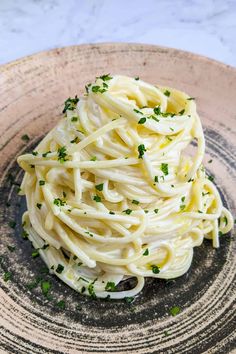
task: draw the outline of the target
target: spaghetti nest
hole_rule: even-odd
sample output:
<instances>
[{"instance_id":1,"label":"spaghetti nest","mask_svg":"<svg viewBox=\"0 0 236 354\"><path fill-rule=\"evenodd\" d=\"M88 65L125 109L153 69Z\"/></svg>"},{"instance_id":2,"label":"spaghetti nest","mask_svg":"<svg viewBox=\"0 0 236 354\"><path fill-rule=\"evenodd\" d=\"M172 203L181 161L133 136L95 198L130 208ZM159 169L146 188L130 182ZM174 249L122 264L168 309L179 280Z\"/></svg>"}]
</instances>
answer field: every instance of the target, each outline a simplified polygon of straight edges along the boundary
<instances>
[{"instance_id":1,"label":"spaghetti nest","mask_svg":"<svg viewBox=\"0 0 236 354\"><path fill-rule=\"evenodd\" d=\"M140 80L122 76L103 75L85 88L87 92L82 98L66 99L64 111L65 117L48 134L31 154L22 155L18 159L19 165L26 171L21 188L27 199L27 211L23 217L24 226L34 246L38 251L50 270L76 291L94 297L109 297L116 299L133 296L140 292L144 285L145 276L168 279L180 276L186 272L191 264L194 246L200 246L204 238L211 238L214 248L219 246L219 233L227 233L232 227L233 222L230 212L224 208L218 192L210 178L206 176L202 163L205 146L203 131L193 98L178 90L167 88L159 88ZM123 291L119 284L130 277L135 277L137 281L135 287ZM197 142L197 148L192 157L184 152L193 139Z\"/></svg>"}]
</instances>

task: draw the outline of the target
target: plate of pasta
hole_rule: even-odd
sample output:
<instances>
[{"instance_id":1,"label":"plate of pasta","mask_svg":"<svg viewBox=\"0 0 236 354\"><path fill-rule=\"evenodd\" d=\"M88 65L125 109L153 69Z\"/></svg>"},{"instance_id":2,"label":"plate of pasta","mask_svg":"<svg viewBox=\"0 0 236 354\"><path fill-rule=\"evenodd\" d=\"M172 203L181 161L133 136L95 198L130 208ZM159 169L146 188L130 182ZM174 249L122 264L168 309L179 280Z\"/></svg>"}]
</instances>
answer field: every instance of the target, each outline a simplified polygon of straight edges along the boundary
<instances>
[{"instance_id":1,"label":"plate of pasta","mask_svg":"<svg viewBox=\"0 0 236 354\"><path fill-rule=\"evenodd\" d=\"M0 337L5 352L60 353L230 353L235 349L235 246L233 234L235 207L235 115L234 94L236 87L236 70L223 64L186 52L149 45L131 44L103 44L68 47L45 52L2 66L0 79L2 90L0 99L1 149L1 241L0 246L2 331Z\"/></svg>"}]
</instances>

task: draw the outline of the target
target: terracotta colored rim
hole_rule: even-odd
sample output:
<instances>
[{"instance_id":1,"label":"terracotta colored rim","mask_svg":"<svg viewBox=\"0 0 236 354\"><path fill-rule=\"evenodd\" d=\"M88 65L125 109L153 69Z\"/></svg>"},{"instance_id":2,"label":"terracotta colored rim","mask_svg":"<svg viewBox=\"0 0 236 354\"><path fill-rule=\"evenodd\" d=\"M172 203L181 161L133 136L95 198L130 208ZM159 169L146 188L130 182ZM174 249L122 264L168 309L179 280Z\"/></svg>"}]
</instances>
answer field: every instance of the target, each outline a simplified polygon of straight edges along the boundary
<instances>
[{"instance_id":1,"label":"terracotta colored rim","mask_svg":"<svg viewBox=\"0 0 236 354\"><path fill-rule=\"evenodd\" d=\"M99 74L110 72L138 76L150 82L175 87L185 91L195 97L205 130L207 144L205 165L215 179L225 204L235 213L236 151L235 135L236 125L235 111L236 69L201 56L174 49L142 44L109 43L103 44L73 46L35 54L0 67L0 148L1 152L0 171L1 190L0 221L1 235L0 250L1 270L2 274L9 271L13 278L6 282L1 278L1 294L0 298L1 324L0 341L3 352L10 353L194 353L234 353L235 343L235 244L231 235L223 237L220 250L213 250L210 243L206 241L201 247L195 249L193 264L189 272L182 277L171 282L148 280L143 292L131 305L121 302L94 301L80 296L63 284L43 272L41 259L31 259L31 245L21 238L21 216L25 206L24 200L17 195L16 191L22 175L16 164L16 156L25 151L31 151L40 139L59 119L63 102L69 96L82 93L85 84ZM49 280L52 284L51 300L43 297L40 287L40 279L38 286L29 291L29 284L37 278ZM181 306L181 313L175 317L171 316L169 310L174 305ZM63 299L67 302L65 309L58 308L57 303ZM27 141L20 139L25 133L31 138ZM16 247L11 253L8 245ZM214 159L211 164L206 163L210 159Z\"/></svg>"}]
</instances>

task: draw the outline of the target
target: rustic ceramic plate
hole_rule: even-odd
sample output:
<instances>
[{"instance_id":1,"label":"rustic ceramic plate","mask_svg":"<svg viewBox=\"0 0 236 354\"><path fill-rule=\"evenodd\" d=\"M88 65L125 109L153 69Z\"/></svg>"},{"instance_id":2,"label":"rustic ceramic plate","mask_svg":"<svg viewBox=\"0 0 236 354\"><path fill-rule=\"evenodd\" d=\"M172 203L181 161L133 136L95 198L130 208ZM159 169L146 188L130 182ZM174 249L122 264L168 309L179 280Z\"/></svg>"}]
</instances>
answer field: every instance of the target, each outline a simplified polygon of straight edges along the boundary
<instances>
[{"instance_id":1,"label":"rustic ceramic plate","mask_svg":"<svg viewBox=\"0 0 236 354\"><path fill-rule=\"evenodd\" d=\"M145 353L233 353L235 349L235 269L234 242L232 234L222 237L220 249L214 250L209 241L204 241L203 245L195 249L193 263L187 274L173 281L148 280L140 296L131 304L119 301L92 300L79 295L54 277L48 275L40 258L32 259L30 242L22 238L21 216L25 206L24 198L17 196L17 189L23 175L16 163L16 157L27 151L31 151L39 141L56 123L61 115L63 103L66 98L83 92L85 84L104 73L118 73L137 76L151 83L176 87L195 97L204 128L207 146L205 163L208 170L214 177L225 204L234 214L236 197L235 191L236 113L236 70L223 64L185 52L148 45L130 44L102 44L77 46L54 50L34 55L0 67L0 147L1 151L0 168L1 192L0 220L1 290L0 304L1 324L1 353ZM52 283L49 299L43 296L40 285L42 279ZM178 305L182 310L176 317L171 316L170 309Z\"/></svg>"}]
</instances>

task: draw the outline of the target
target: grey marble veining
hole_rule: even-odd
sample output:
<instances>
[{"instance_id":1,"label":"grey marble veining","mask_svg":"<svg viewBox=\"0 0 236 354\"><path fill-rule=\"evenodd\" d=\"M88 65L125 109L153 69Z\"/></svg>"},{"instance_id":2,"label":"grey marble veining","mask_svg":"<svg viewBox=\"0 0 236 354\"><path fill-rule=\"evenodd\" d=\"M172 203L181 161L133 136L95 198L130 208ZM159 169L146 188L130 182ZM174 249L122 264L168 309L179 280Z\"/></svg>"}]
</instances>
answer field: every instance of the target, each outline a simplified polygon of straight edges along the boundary
<instances>
[{"instance_id":1,"label":"grey marble veining","mask_svg":"<svg viewBox=\"0 0 236 354\"><path fill-rule=\"evenodd\" d=\"M236 0L125 0L0 0L0 64L5 63L26 55L52 48L75 44L118 41L127 42L137 42L162 45L187 50L213 58L231 65L236 66Z\"/></svg>"}]
</instances>

